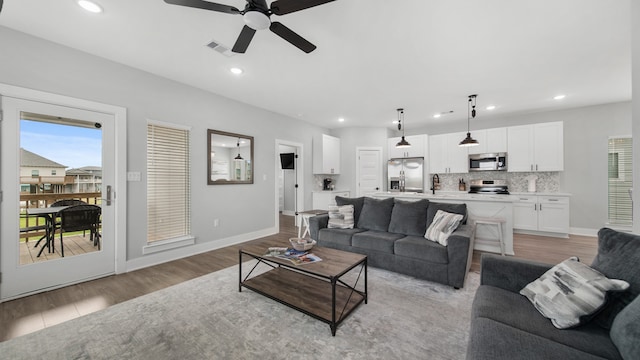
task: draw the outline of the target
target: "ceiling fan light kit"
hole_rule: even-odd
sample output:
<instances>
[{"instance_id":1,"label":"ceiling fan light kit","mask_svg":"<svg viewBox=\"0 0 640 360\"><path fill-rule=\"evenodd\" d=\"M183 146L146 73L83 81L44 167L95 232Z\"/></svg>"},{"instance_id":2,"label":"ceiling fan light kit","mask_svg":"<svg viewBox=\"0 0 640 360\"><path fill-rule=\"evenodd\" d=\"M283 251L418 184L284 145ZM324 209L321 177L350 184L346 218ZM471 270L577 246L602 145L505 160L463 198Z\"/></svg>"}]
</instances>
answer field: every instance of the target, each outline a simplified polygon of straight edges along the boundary
<instances>
[{"instance_id":1,"label":"ceiling fan light kit","mask_svg":"<svg viewBox=\"0 0 640 360\"><path fill-rule=\"evenodd\" d=\"M477 95L469 95L468 104L467 130L467 134L465 138L459 144L459 146L464 147L468 147L475 146L479 145L479 142L471 137L470 130L470 119L475 118L476 112L475 108Z\"/></svg>"},{"instance_id":2,"label":"ceiling fan light kit","mask_svg":"<svg viewBox=\"0 0 640 360\"><path fill-rule=\"evenodd\" d=\"M265 0L246 0L247 3L243 11L232 6L220 4L202 0L165 0L166 3L171 4L225 13L235 15L242 15L244 20L245 24L232 49L232 52L241 53L245 53L256 31L267 29L298 48L304 52L309 53L317 47L284 25L278 22L271 22L270 15L283 15L331 2L336 0L278 0L274 1L268 6Z\"/></svg>"}]
</instances>

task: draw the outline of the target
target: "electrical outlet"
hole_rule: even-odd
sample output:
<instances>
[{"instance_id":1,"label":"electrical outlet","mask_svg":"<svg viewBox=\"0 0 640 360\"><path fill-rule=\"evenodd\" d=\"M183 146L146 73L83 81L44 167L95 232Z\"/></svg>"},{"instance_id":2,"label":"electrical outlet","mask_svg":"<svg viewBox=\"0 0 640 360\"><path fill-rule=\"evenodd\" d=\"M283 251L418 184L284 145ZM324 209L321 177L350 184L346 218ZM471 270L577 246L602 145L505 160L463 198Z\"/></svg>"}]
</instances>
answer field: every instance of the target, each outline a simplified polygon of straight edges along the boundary
<instances>
[{"instance_id":1,"label":"electrical outlet","mask_svg":"<svg viewBox=\"0 0 640 360\"><path fill-rule=\"evenodd\" d=\"M214 219L213 221L213 225L214 227L218 227L219 225L219 219Z\"/></svg>"}]
</instances>

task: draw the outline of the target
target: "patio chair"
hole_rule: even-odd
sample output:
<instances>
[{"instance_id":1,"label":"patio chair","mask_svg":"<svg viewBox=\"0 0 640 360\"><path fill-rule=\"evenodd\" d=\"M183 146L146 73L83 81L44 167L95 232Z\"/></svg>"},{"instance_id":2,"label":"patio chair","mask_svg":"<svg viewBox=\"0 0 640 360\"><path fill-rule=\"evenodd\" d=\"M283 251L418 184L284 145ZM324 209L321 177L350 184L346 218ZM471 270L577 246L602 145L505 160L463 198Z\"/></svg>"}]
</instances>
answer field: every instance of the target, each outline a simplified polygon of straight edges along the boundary
<instances>
[{"instance_id":1,"label":"patio chair","mask_svg":"<svg viewBox=\"0 0 640 360\"><path fill-rule=\"evenodd\" d=\"M100 250L100 237L99 230L101 211L101 207L96 205L86 205L79 205L71 206L60 211L60 223L59 227L60 233L61 256L64 257L63 234L65 232L71 232L89 230L91 239Z\"/></svg>"},{"instance_id":2,"label":"patio chair","mask_svg":"<svg viewBox=\"0 0 640 360\"><path fill-rule=\"evenodd\" d=\"M50 207L63 206L84 205L88 203L78 199L61 199L63 200L58 200L51 204ZM83 232L83 237L85 237L87 232L83 231ZM58 226L60 225L59 221L57 221L55 225Z\"/></svg>"}]
</instances>

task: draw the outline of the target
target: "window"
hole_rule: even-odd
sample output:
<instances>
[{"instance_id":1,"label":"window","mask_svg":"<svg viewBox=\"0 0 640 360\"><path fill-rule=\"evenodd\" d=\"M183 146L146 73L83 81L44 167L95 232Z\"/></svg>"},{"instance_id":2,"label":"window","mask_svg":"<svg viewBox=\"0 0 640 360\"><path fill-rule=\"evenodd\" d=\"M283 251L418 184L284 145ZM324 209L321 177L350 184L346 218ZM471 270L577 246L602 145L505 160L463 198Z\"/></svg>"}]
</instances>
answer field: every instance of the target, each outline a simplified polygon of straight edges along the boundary
<instances>
[{"instance_id":1,"label":"window","mask_svg":"<svg viewBox=\"0 0 640 360\"><path fill-rule=\"evenodd\" d=\"M39 177L39 170L32 170L31 173L32 173L32 177Z\"/></svg>"},{"instance_id":2,"label":"window","mask_svg":"<svg viewBox=\"0 0 640 360\"><path fill-rule=\"evenodd\" d=\"M165 240L172 242L177 242L187 239L193 240L190 233L190 129L150 121L147 125L147 201L148 229L147 240L148 244Z\"/></svg>"},{"instance_id":3,"label":"window","mask_svg":"<svg viewBox=\"0 0 640 360\"><path fill-rule=\"evenodd\" d=\"M54 176L56 175L56 170L51 170L51 175Z\"/></svg>"},{"instance_id":4,"label":"window","mask_svg":"<svg viewBox=\"0 0 640 360\"><path fill-rule=\"evenodd\" d=\"M633 185L632 172L632 137L617 137L609 139L608 148L608 216L609 224L624 227L631 227L632 223L632 207L631 190Z\"/></svg>"}]
</instances>

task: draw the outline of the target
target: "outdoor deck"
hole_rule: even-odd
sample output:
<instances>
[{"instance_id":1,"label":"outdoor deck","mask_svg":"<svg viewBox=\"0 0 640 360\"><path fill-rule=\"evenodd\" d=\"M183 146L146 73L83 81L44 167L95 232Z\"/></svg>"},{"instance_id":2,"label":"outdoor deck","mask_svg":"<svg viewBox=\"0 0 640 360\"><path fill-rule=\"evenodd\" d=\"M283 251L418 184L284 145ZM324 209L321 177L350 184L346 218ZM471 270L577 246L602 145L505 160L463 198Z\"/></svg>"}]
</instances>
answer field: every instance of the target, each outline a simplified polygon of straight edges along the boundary
<instances>
[{"instance_id":1,"label":"outdoor deck","mask_svg":"<svg viewBox=\"0 0 640 360\"><path fill-rule=\"evenodd\" d=\"M20 265L24 265L55 259L61 258L60 251L60 245L59 234L56 234L55 241L55 252L49 253L47 249L43 251L40 257L37 257L38 253L43 245L44 240L40 243L38 247L34 248L38 238L32 238L26 243L23 241L20 242ZM93 245L93 243L90 239L89 232L88 230L86 236L73 234L67 235L63 235L65 258L77 255L98 251L98 247Z\"/></svg>"}]
</instances>

